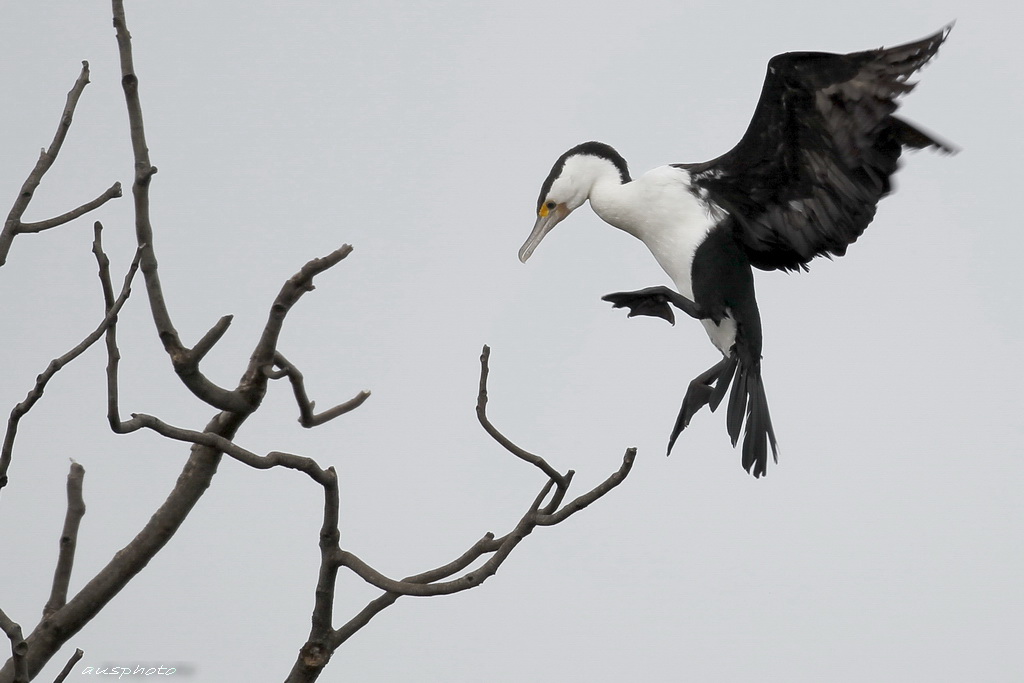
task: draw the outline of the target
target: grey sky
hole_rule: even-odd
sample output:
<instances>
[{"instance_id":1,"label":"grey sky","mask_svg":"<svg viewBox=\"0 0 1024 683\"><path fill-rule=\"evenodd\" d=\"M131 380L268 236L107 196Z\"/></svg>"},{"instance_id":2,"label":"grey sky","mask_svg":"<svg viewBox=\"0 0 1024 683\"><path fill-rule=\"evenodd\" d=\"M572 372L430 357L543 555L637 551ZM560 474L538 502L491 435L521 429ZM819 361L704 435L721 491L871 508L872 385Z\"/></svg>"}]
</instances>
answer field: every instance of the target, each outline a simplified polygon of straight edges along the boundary
<instances>
[{"instance_id":1,"label":"grey sky","mask_svg":"<svg viewBox=\"0 0 1024 683\"><path fill-rule=\"evenodd\" d=\"M537 472L503 452L477 425L474 414L479 348L491 344L491 418L510 438L576 474L580 492L608 476L630 445L640 452L627 483L563 526L536 531L482 588L447 598L402 599L338 651L323 681L1021 680L1024 439L1019 205L1020 12L1006 4L869 0L841 5L782 2L496 3L128 3L155 178L152 192L157 251L172 314L187 344L229 312L235 324L204 366L222 384L237 380L279 285L307 260L350 242L356 250L293 310L281 350L304 371L312 397L325 406L369 388L374 394L358 412L310 432L299 428L289 388L279 385L237 439L250 450L302 452L342 474L342 544L391 576L405 576L453 559L485 532L510 529L543 483ZM533 222L536 193L556 156L578 142L595 138L616 146L636 173L669 162L700 161L729 150L746 128L770 56L789 50L854 51L922 38L955 18L958 24L901 112L964 149L960 155L911 154L871 227L842 260L815 262L809 275L756 274L765 331L764 379L782 454L761 482L743 473L720 414L700 413L668 459L664 447L687 382L717 359L701 326L629 319L600 300L603 293L669 282L641 243L581 210L548 236L527 266L515 257ZM320 490L293 472L257 472L225 460L211 490L170 545L40 676L50 681L76 646L86 651L82 666L121 661L190 663L199 681L282 680L308 630L318 553ZM21 428L10 483L0 502L0 607L30 628L46 599L61 525L68 457L86 466L86 505L72 591L131 538L169 491L188 449L144 433L117 438L104 427L103 351L98 346L56 378ZM52 132L83 58L93 71L68 141L25 218L39 220L90 199L116 180L130 185L132 166L109 5L104 2L7 3L0 26L0 90L5 96L0 183L7 208ZM56 231L17 239L0 277L5 369L0 380L0 415L23 398L37 374L99 322L103 306L90 253L92 217ZM121 323L122 412L150 412L174 424L197 429L211 416L176 381L154 335L140 286ZM121 272L131 258L130 198L101 209L108 252ZM346 576L335 612L341 621L377 593Z\"/></svg>"}]
</instances>

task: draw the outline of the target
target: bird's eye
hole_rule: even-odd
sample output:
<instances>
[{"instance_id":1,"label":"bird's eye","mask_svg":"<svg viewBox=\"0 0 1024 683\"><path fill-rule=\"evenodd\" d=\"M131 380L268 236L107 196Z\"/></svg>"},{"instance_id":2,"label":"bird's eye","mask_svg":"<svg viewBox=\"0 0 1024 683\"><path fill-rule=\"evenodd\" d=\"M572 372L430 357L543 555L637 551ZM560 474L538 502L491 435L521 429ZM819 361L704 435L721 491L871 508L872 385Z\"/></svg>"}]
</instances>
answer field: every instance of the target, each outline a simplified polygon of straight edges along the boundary
<instances>
[{"instance_id":1,"label":"bird's eye","mask_svg":"<svg viewBox=\"0 0 1024 683\"><path fill-rule=\"evenodd\" d=\"M546 202L545 207L550 211L554 210L556 207L556 203L553 201L548 200L550 201Z\"/></svg>"}]
</instances>

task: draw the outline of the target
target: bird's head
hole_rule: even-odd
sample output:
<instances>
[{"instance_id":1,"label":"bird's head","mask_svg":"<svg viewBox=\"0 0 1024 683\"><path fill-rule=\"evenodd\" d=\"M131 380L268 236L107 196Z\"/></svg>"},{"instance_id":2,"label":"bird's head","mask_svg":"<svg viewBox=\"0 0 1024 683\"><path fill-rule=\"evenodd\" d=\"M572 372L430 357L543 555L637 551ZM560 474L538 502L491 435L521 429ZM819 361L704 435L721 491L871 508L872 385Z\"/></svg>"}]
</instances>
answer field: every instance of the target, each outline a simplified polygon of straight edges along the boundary
<instances>
[{"instance_id":1,"label":"bird's head","mask_svg":"<svg viewBox=\"0 0 1024 683\"><path fill-rule=\"evenodd\" d=\"M610 173L616 173L623 184L630 181L627 165L624 159L609 145L593 141L580 144L561 155L542 185L537 205L537 220L530 235L519 251L519 260L525 263L547 233L555 226L586 201L597 178Z\"/></svg>"}]
</instances>

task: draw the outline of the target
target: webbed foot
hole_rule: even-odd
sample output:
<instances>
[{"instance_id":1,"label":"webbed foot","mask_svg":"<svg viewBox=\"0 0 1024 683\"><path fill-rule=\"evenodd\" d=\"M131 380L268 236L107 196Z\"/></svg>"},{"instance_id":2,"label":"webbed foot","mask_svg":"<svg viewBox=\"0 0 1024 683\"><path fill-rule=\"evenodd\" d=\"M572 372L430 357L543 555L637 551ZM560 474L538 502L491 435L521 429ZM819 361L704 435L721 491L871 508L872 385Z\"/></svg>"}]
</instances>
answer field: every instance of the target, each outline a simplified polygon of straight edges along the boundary
<instances>
[{"instance_id":1,"label":"webbed foot","mask_svg":"<svg viewBox=\"0 0 1024 683\"><path fill-rule=\"evenodd\" d=\"M691 419L703 406L708 405L713 412L718 406L732 378L736 368L735 356L725 357L719 362L695 378L690 382L670 437L667 451L669 455L681 432L688 426Z\"/></svg>"},{"instance_id":2,"label":"webbed foot","mask_svg":"<svg viewBox=\"0 0 1024 683\"><path fill-rule=\"evenodd\" d=\"M669 303L692 317L699 319L706 316L702 315L700 308L695 302L664 286L656 286L635 291L613 293L603 296L602 300L609 301L616 308L629 307L628 317L632 317L642 315L662 318L674 325L675 318Z\"/></svg>"}]
</instances>

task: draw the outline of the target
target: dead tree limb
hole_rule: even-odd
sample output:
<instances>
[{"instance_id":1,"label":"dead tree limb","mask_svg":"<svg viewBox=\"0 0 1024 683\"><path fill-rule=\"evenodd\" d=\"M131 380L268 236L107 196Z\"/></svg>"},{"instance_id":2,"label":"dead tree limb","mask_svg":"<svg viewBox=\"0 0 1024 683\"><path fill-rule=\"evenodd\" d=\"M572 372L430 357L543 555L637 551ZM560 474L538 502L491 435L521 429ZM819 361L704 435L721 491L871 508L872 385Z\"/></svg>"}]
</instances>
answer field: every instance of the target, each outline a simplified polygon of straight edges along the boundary
<instances>
[{"instance_id":1,"label":"dead tree limb","mask_svg":"<svg viewBox=\"0 0 1024 683\"><path fill-rule=\"evenodd\" d=\"M88 62L83 61L80 74L69 94L56 133L48 148L41 151L39 159L24 183L6 219L0 235L0 267L5 264L14 239L18 234L35 233L65 224L97 208L111 199L122 195L120 183L115 183L95 199L61 215L47 220L31 223L22 223L22 218L44 176L54 163L70 128L76 106L85 87L89 82L89 69Z\"/></svg>"},{"instance_id":2,"label":"dead tree limb","mask_svg":"<svg viewBox=\"0 0 1024 683\"><path fill-rule=\"evenodd\" d=\"M131 142L135 161L133 192L137 241L143 251L141 264L151 311L158 335L177 375L186 387L201 400L215 408L236 413L251 413L251 405L236 391L231 391L217 385L202 374L199 368L199 361L212 345L209 332L203 338L205 342L199 353L184 346L174 326L166 304L159 276L150 212L149 187L157 169L151 162L146 139L139 88L139 80L135 72L131 44L131 38L125 19L123 0L113 0L113 17L122 75L121 81L128 112ZM223 317L218 325L225 325Z\"/></svg>"},{"instance_id":3,"label":"dead tree limb","mask_svg":"<svg viewBox=\"0 0 1024 683\"><path fill-rule=\"evenodd\" d=\"M234 438L241 425L261 406L271 379L288 379L300 411L300 421L306 428L322 424L359 406L370 393L366 392L319 414L307 396L302 374L277 348L287 315L305 293L314 289L313 280L348 256L352 249L347 244L322 257L310 260L281 287L236 388L219 387L201 373L198 365L231 326L231 316L224 316L190 348L184 346L173 324L161 288L150 214L150 185L157 170L150 159L123 0L111 0L135 166L133 190L137 251L119 297L115 299L106 256L100 239L102 226L96 222L93 250L98 263L105 310L103 321L79 346L50 364L26 399L13 410L0 463L0 487L5 481L18 421L40 397L47 382L60 368L105 334L107 351L108 421L117 434L148 428L164 437L191 443L190 455L172 491L136 536L71 598L67 597L78 525L85 510L80 489L84 470L73 464L68 484L69 505L53 585L42 619L26 639L19 625L0 612L0 626L12 643L12 657L0 671L0 683L29 680L150 562L174 535L210 485L223 455L256 469L288 468L303 472L322 487L325 496L319 536L321 556L309 636L287 680L314 681L340 645L401 596L440 596L475 588L494 575L517 546L538 527L558 524L608 493L628 476L636 451L628 448L617 471L596 487L563 505L574 472L560 473L542 457L520 448L496 429L486 415L489 347L483 348L477 408L480 424L500 445L544 474L543 485L511 529L499 538L489 532L448 564L399 580L389 578L340 544L340 498L338 476L333 467L322 468L313 458L277 451L260 455L235 444ZM155 329L179 379L199 399L219 410L201 431L177 427L148 414L133 413L127 421L120 419L116 322L136 269L141 269ZM333 627L337 577L343 567L384 592L339 628ZM33 224L19 222L34 188L32 184L12 211L18 226L41 231L86 213L97 200L51 220ZM86 67L74 98L69 94L68 113L89 78ZM58 149L71 119L69 112L51 148ZM34 174L36 183L52 162L50 157Z\"/></svg>"},{"instance_id":4,"label":"dead tree limb","mask_svg":"<svg viewBox=\"0 0 1024 683\"><path fill-rule=\"evenodd\" d=\"M369 397L371 392L365 390L360 392L351 399L320 413L314 413L315 403L309 399L306 390L302 373L279 352L275 353L274 364L277 370L270 369L265 373L269 379L279 379L286 376L293 387L293 391L300 413L299 421L302 426L308 428L316 427L357 408Z\"/></svg>"},{"instance_id":5,"label":"dead tree limb","mask_svg":"<svg viewBox=\"0 0 1024 683\"><path fill-rule=\"evenodd\" d=\"M43 610L43 617L51 615L65 605L73 567L79 529L81 521L86 511L83 493L83 486L85 470L79 463L72 462L67 480L67 507L65 521L59 543L59 552L50 597Z\"/></svg>"},{"instance_id":6,"label":"dead tree limb","mask_svg":"<svg viewBox=\"0 0 1024 683\"><path fill-rule=\"evenodd\" d=\"M82 659L84 652L80 649L76 649L67 663L58 676L54 681L54 683L63 683L71 672L76 663Z\"/></svg>"},{"instance_id":7,"label":"dead tree limb","mask_svg":"<svg viewBox=\"0 0 1024 683\"><path fill-rule=\"evenodd\" d=\"M121 292L118 298L111 303L103 319L94 331L68 352L50 362L47 367L37 378L34 386L23 401L15 406L10 413L4 440L0 450L0 490L8 483L8 473L12 458L14 444L20 420L35 404L41 397L50 379L65 366L79 356L101 337L108 328L114 324L118 313L130 295L131 290L130 286L139 264L138 252L125 277ZM103 278L104 265L101 265L101 281ZM104 285L105 291L110 288L109 283Z\"/></svg>"},{"instance_id":8,"label":"dead tree limb","mask_svg":"<svg viewBox=\"0 0 1024 683\"><path fill-rule=\"evenodd\" d=\"M9 618L4 611L0 608L0 628L8 637L11 643L12 659L11 657L12 683L26 683L30 681L28 665L25 657L28 650L28 645L25 639L20 625Z\"/></svg>"},{"instance_id":9,"label":"dead tree limb","mask_svg":"<svg viewBox=\"0 0 1024 683\"><path fill-rule=\"evenodd\" d=\"M512 530L497 539L490 531L458 557L445 565L401 580L388 578L350 551L344 550L339 546L338 491L334 470L330 470L331 480L323 484L325 492L324 519L320 536L321 562L309 637L302 647L287 679L288 683L315 681L338 648L379 613L396 602L402 596L434 596L451 594L475 588L494 575L516 547L537 527L558 524L608 493L626 478L635 459L636 449L626 449L620 468L600 484L563 507L559 507L572 477L572 471L562 476L540 456L528 453L503 436L491 424L486 415L489 348L485 346L482 353L478 401L478 415L487 432L507 450L541 470L547 477L546 482ZM384 592L339 628L333 628L334 594L338 570L344 567ZM490 557L474 569L468 569L485 555ZM466 572L457 578L444 581L461 572ZM553 500L543 505L550 494Z\"/></svg>"},{"instance_id":10,"label":"dead tree limb","mask_svg":"<svg viewBox=\"0 0 1024 683\"><path fill-rule=\"evenodd\" d=\"M519 447L512 442L493 426L486 414L486 409L488 400L487 383L489 371L489 361L490 348L485 345L482 351L480 360L481 368L478 398L476 410L479 422L491 437L511 453L517 457L536 466L555 482L563 486L567 485L565 477L552 467L542 458Z\"/></svg>"}]
</instances>

